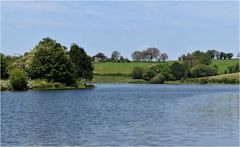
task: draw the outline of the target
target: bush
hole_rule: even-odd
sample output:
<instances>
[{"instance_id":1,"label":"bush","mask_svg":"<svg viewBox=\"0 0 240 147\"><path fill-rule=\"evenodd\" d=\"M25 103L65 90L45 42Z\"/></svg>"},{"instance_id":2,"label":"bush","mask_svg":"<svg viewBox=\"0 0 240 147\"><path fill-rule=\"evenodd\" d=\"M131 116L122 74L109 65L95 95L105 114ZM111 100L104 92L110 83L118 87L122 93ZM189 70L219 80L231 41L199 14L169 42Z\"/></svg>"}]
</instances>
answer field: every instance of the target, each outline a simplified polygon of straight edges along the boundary
<instances>
[{"instance_id":1,"label":"bush","mask_svg":"<svg viewBox=\"0 0 240 147\"><path fill-rule=\"evenodd\" d=\"M216 68L207 66L202 64L199 64L195 66L190 69L190 72L192 77L201 77L212 76L217 74L217 70Z\"/></svg>"},{"instance_id":2,"label":"bush","mask_svg":"<svg viewBox=\"0 0 240 147\"><path fill-rule=\"evenodd\" d=\"M53 87L53 84L46 81L41 81L37 83L35 87L37 89L49 89Z\"/></svg>"},{"instance_id":3,"label":"bush","mask_svg":"<svg viewBox=\"0 0 240 147\"><path fill-rule=\"evenodd\" d=\"M65 86L61 83L57 82L55 83L53 83L53 87L56 88L63 88Z\"/></svg>"},{"instance_id":4,"label":"bush","mask_svg":"<svg viewBox=\"0 0 240 147\"><path fill-rule=\"evenodd\" d=\"M200 79L200 84L207 84L208 83L208 79L202 78L204 79Z\"/></svg>"},{"instance_id":5,"label":"bush","mask_svg":"<svg viewBox=\"0 0 240 147\"><path fill-rule=\"evenodd\" d=\"M157 72L151 69L149 69L144 73L143 77L145 81L146 79L148 81L157 75Z\"/></svg>"},{"instance_id":6,"label":"bush","mask_svg":"<svg viewBox=\"0 0 240 147\"><path fill-rule=\"evenodd\" d=\"M8 80L1 80L1 88L2 92L4 90L11 90L12 88L12 87Z\"/></svg>"},{"instance_id":7,"label":"bush","mask_svg":"<svg viewBox=\"0 0 240 147\"><path fill-rule=\"evenodd\" d=\"M134 67L132 71L132 78L135 79L142 79L143 78L144 70L143 68L139 67Z\"/></svg>"},{"instance_id":8,"label":"bush","mask_svg":"<svg viewBox=\"0 0 240 147\"><path fill-rule=\"evenodd\" d=\"M27 88L28 83L27 80L26 73L23 71L19 69L12 69L14 70L10 71L10 75L9 79L10 83L14 90L26 90Z\"/></svg>"},{"instance_id":9,"label":"bush","mask_svg":"<svg viewBox=\"0 0 240 147\"><path fill-rule=\"evenodd\" d=\"M158 64L157 67L159 71L158 73L160 73L164 76L166 80L169 80L169 75L171 72L171 70L168 64L164 63L165 64Z\"/></svg>"},{"instance_id":10,"label":"bush","mask_svg":"<svg viewBox=\"0 0 240 147\"><path fill-rule=\"evenodd\" d=\"M155 84L163 84L165 81L165 75L164 77L161 73L157 75L150 80L150 83Z\"/></svg>"},{"instance_id":11,"label":"bush","mask_svg":"<svg viewBox=\"0 0 240 147\"><path fill-rule=\"evenodd\" d=\"M168 76L168 80L173 81L177 80L176 79L174 75L173 74L169 74Z\"/></svg>"},{"instance_id":12,"label":"bush","mask_svg":"<svg viewBox=\"0 0 240 147\"><path fill-rule=\"evenodd\" d=\"M148 81L154 77L158 74L162 74L160 75L164 76L165 80L169 80L169 76L171 72L171 70L169 66L167 65L169 64L163 63L159 64L154 64L149 67L146 71L143 76L144 80L148 80Z\"/></svg>"}]
</instances>

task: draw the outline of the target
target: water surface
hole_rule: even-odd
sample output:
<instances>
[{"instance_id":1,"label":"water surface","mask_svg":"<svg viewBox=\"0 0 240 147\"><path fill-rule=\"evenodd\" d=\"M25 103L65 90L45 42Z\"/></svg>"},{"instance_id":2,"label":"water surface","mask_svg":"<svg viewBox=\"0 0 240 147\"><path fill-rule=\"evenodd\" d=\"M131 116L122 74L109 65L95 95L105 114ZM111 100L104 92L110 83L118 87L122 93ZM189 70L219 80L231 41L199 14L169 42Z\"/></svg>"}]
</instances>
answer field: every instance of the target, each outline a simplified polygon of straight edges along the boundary
<instances>
[{"instance_id":1,"label":"water surface","mask_svg":"<svg viewBox=\"0 0 240 147\"><path fill-rule=\"evenodd\" d=\"M192 145L196 146L201 145L224 145L228 146L232 145L239 146L239 89L238 85L159 85L125 84L97 84L97 87L93 89L75 90L30 91L20 92L1 92L1 145L19 145L23 146L44 145L52 146L65 145L158 145Z\"/></svg>"}]
</instances>

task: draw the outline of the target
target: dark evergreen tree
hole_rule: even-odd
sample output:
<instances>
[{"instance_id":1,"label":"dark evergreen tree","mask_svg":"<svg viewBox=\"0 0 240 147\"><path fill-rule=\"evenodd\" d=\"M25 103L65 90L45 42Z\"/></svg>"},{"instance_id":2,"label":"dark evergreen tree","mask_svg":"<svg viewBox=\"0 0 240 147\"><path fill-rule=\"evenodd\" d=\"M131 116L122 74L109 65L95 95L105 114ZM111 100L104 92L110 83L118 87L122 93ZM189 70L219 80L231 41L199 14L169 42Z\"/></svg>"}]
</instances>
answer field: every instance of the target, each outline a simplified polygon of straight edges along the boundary
<instances>
[{"instance_id":1,"label":"dark evergreen tree","mask_svg":"<svg viewBox=\"0 0 240 147\"><path fill-rule=\"evenodd\" d=\"M93 65L91 59L86 53L83 48L80 47L75 43L71 45L70 49L69 54L71 58L73 63L74 63L77 73L77 78L81 79L92 80L93 78Z\"/></svg>"}]
</instances>

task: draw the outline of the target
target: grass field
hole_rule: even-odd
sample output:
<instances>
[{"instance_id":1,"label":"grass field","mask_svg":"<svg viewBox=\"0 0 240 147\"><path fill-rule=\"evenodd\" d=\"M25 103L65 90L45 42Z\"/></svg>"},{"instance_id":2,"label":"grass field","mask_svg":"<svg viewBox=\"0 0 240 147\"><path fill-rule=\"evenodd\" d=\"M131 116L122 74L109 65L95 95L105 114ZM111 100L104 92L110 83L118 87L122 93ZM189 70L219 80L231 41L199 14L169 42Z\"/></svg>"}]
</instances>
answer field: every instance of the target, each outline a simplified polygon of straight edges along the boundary
<instances>
[{"instance_id":1,"label":"grass field","mask_svg":"<svg viewBox=\"0 0 240 147\"><path fill-rule=\"evenodd\" d=\"M101 74L114 74L118 73L125 74L130 74L134 66L135 67L137 66L145 68L154 63L140 62L122 63L117 63L107 62L105 63L95 63L94 66L94 73ZM226 71L227 69L227 67L232 65L236 65L239 61L240 60L213 60L213 61L210 66L217 65L219 69L218 70L218 74L223 74L225 69ZM174 61L168 61L166 62L169 63L170 66Z\"/></svg>"},{"instance_id":2,"label":"grass field","mask_svg":"<svg viewBox=\"0 0 240 147\"><path fill-rule=\"evenodd\" d=\"M94 66L94 73L103 74L114 74L118 73L125 74L130 74L132 70L132 68L137 66L140 67L145 68L154 63L145 63L147 62L142 63L138 62L124 63L116 63L110 62L106 62L104 63L95 63Z\"/></svg>"}]
</instances>

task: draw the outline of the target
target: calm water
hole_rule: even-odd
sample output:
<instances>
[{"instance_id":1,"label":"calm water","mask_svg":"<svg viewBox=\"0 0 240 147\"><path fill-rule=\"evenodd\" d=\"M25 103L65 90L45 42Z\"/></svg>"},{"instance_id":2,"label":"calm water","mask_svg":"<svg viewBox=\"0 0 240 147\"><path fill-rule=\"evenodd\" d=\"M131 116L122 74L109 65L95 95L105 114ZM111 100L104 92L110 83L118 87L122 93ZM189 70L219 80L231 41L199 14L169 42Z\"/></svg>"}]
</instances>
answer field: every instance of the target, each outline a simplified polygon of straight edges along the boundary
<instances>
[{"instance_id":1,"label":"calm water","mask_svg":"<svg viewBox=\"0 0 240 147\"><path fill-rule=\"evenodd\" d=\"M1 144L4 145L70 145L196 145L239 145L238 139L239 135L239 89L238 85L141 85L119 84L98 84L97 88L84 90L29 91L23 92L1 92Z\"/></svg>"}]
</instances>

